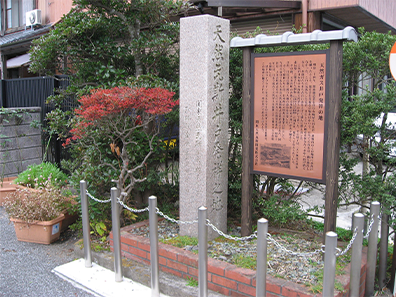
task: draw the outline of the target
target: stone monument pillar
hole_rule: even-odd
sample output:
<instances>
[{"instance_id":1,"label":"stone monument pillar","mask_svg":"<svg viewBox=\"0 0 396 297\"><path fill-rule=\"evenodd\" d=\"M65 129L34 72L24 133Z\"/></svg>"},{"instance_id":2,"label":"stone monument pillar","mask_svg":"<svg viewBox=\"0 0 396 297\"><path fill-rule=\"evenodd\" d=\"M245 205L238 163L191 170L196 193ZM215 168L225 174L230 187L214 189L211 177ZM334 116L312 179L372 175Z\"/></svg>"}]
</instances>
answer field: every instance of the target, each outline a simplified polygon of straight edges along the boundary
<instances>
[{"instance_id":1,"label":"stone monument pillar","mask_svg":"<svg viewBox=\"0 0 396 297\"><path fill-rule=\"evenodd\" d=\"M208 219L219 229L224 232L227 230L227 200L228 178L228 133L229 111L229 21L209 15L181 18L180 51L180 175L180 220L185 221L197 220L199 207L204 206L208 208ZM187 225L183 223L180 227L180 235L198 236L197 224ZM219 235L209 228L209 239L213 239Z\"/></svg>"}]
</instances>

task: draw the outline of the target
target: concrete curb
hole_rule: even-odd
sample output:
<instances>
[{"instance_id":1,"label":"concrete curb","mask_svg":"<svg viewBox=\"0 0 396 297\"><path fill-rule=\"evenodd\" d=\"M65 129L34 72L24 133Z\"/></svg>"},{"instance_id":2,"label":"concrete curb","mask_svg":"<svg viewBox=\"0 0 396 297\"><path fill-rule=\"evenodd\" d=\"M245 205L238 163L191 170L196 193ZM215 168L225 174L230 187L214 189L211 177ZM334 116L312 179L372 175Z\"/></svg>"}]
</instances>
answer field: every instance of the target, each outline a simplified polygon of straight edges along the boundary
<instances>
[{"instance_id":1,"label":"concrete curb","mask_svg":"<svg viewBox=\"0 0 396 297\"><path fill-rule=\"evenodd\" d=\"M187 286L187 282L185 279L181 279L171 274L160 271L159 278L160 276L160 291L164 294L173 297L194 297L198 296L198 287L193 287ZM123 258L122 261L122 266L123 276L149 287L151 286L151 282L150 267L129 259ZM114 272L114 258L112 252L96 252L92 251L92 261L97 264ZM75 246L74 253L76 258L84 258L84 252L77 243ZM224 295L209 290L208 296L213 297L223 297Z\"/></svg>"}]
</instances>

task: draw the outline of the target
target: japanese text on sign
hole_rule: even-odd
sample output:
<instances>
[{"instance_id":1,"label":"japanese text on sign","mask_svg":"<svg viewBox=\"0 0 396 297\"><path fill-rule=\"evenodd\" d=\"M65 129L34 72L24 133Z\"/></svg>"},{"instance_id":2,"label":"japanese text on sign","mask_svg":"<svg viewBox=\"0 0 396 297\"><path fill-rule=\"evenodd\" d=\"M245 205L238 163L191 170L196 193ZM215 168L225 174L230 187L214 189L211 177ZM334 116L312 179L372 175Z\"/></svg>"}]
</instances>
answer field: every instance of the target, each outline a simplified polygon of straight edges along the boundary
<instances>
[{"instance_id":1,"label":"japanese text on sign","mask_svg":"<svg viewBox=\"0 0 396 297\"><path fill-rule=\"evenodd\" d=\"M254 92L253 141L253 172L271 174L319 181L323 181L324 155L326 92L326 52L321 52L317 54L296 54L276 56L254 56Z\"/></svg>"}]
</instances>

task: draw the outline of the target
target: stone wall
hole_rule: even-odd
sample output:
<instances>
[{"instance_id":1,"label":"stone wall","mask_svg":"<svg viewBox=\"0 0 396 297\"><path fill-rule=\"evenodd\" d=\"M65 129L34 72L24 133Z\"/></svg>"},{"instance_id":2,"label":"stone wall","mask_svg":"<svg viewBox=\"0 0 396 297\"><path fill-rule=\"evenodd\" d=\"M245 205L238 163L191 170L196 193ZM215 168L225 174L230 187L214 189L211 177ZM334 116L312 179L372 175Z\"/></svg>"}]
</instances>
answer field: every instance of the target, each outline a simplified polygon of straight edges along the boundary
<instances>
[{"instance_id":1,"label":"stone wall","mask_svg":"<svg viewBox=\"0 0 396 297\"><path fill-rule=\"evenodd\" d=\"M40 115L41 109L40 107L31 107L27 108L5 108L0 111L0 177L15 176L26 169L28 165L35 164L40 164L42 160L41 126L35 127L31 125L32 122L41 123Z\"/></svg>"}]
</instances>

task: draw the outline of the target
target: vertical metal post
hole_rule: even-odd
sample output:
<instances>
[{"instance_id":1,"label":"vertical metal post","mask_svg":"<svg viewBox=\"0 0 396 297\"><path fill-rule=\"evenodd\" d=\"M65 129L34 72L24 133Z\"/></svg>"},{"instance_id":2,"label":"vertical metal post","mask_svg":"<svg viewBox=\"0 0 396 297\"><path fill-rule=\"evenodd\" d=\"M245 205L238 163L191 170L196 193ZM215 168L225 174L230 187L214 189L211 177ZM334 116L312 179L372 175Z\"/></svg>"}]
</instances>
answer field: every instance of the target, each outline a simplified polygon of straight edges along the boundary
<instances>
[{"instance_id":1,"label":"vertical metal post","mask_svg":"<svg viewBox=\"0 0 396 297\"><path fill-rule=\"evenodd\" d=\"M83 232L84 254L85 263L85 267L88 268L92 267L91 245L90 238L90 228L88 210L88 200L86 192L87 187L85 181L81 179L80 184L80 190L81 204Z\"/></svg>"},{"instance_id":2,"label":"vertical metal post","mask_svg":"<svg viewBox=\"0 0 396 297\"><path fill-rule=\"evenodd\" d=\"M256 277L256 297L266 296L266 285L267 263L267 242L268 224L268 220L262 218L258 220L257 227L257 254Z\"/></svg>"},{"instance_id":3,"label":"vertical metal post","mask_svg":"<svg viewBox=\"0 0 396 297\"><path fill-rule=\"evenodd\" d=\"M251 126L251 82L251 55L253 51L252 47L245 47L243 50L243 73L242 82L243 86L242 95L242 165L241 188L241 236L248 236L252 231L252 200L253 176L251 173L250 152Z\"/></svg>"},{"instance_id":4,"label":"vertical metal post","mask_svg":"<svg viewBox=\"0 0 396 297\"><path fill-rule=\"evenodd\" d=\"M157 197L153 196L149 196L149 230L150 244L150 248L151 280L151 288L152 292L151 297L160 297L159 284L159 266L158 243L158 229L157 206Z\"/></svg>"},{"instance_id":5,"label":"vertical metal post","mask_svg":"<svg viewBox=\"0 0 396 297\"><path fill-rule=\"evenodd\" d=\"M353 224L354 228L357 228L357 235L353 243L352 248L351 264L350 279L350 296L352 297L359 296L360 280L361 265L362 255L363 231L364 227L364 215L361 213L355 213L353 217Z\"/></svg>"},{"instance_id":6,"label":"vertical metal post","mask_svg":"<svg viewBox=\"0 0 396 297\"><path fill-rule=\"evenodd\" d=\"M112 220L113 243L114 253L114 261L115 281L120 283L123 279L122 269L121 256L121 247L120 226L119 207L117 201L117 197L118 189L115 187L111 187L111 198Z\"/></svg>"},{"instance_id":7,"label":"vertical metal post","mask_svg":"<svg viewBox=\"0 0 396 297\"><path fill-rule=\"evenodd\" d=\"M379 259L378 280L378 286L381 291L387 284L386 279L387 262L388 250L388 243L389 227L388 223L389 217L387 214L383 213L381 219L381 235L379 253Z\"/></svg>"},{"instance_id":8,"label":"vertical metal post","mask_svg":"<svg viewBox=\"0 0 396 297\"><path fill-rule=\"evenodd\" d=\"M208 297L207 270L208 259L207 252L207 236L208 234L206 222L207 222L207 207L201 206L198 212L198 257L199 255L198 262L198 279L199 293L199 297Z\"/></svg>"},{"instance_id":9,"label":"vertical metal post","mask_svg":"<svg viewBox=\"0 0 396 297\"><path fill-rule=\"evenodd\" d=\"M375 274L377 258L377 249L378 231L379 219L378 219L380 208L380 203L376 201L371 202L370 211L370 222L372 217L374 220L369 236L368 243L367 265L366 272L366 276L365 297L374 296L374 290Z\"/></svg>"},{"instance_id":10,"label":"vertical metal post","mask_svg":"<svg viewBox=\"0 0 396 297\"><path fill-rule=\"evenodd\" d=\"M335 275L336 265L336 255L337 239L337 235L334 231L330 231L326 233L325 242L324 268L323 281L323 296L334 296Z\"/></svg>"},{"instance_id":11,"label":"vertical metal post","mask_svg":"<svg viewBox=\"0 0 396 297\"><path fill-rule=\"evenodd\" d=\"M119 197L121 193L120 188L120 184L119 180L117 180L113 179L112 182L116 183L116 188L118 189L117 196Z\"/></svg>"}]
</instances>

